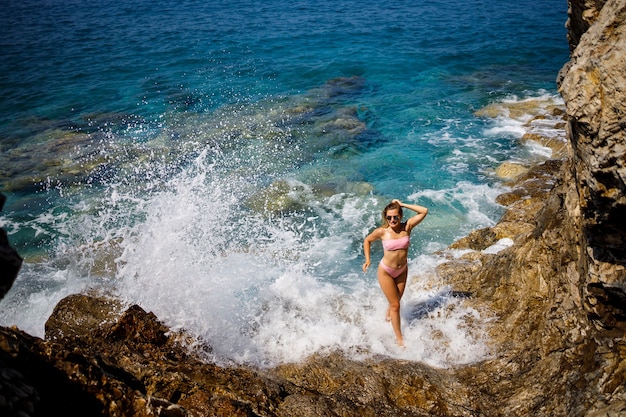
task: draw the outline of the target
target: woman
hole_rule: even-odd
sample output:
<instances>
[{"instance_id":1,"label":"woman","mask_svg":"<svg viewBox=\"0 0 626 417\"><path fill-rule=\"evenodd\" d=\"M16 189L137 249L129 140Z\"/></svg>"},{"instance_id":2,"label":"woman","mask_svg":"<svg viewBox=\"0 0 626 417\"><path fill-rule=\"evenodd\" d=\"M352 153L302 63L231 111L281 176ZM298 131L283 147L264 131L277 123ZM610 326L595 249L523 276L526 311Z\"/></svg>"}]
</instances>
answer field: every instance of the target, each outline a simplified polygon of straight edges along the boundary
<instances>
[{"instance_id":1,"label":"woman","mask_svg":"<svg viewBox=\"0 0 626 417\"><path fill-rule=\"evenodd\" d=\"M389 303L386 320L391 322L398 346L404 347L400 318L400 303L405 287L408 273L407 258L411 230L424 219L428 212L427 208L418 205L404 204L395 198L382 212L383 225L377 228L365 238L363 244L365 260L362 268L365 273L370 265L370 247L372 242L381 239L384 251L383 257L378 266L378 282ZM402 222L403 213L401 208L407 208L417 213L404 222Z\"/></svg>"}]
</instances>

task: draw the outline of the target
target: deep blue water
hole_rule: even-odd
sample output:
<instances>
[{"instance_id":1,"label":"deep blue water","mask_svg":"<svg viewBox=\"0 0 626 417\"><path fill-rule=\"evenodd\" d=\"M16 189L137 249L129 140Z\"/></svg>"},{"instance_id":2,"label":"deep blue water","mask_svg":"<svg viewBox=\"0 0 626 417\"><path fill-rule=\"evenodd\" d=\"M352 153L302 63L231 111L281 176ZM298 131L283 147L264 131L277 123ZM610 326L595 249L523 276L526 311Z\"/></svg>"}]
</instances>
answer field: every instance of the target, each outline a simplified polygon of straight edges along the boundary
<instances>
[{"instance_id":1,"label":"deep blue water","mask_svg":"<svg viewBox=\"0 0 626 417\"><path fill-rule=\"evenodd\" d=\"M376 224L381 209L392 197L427 205L432 211L413 238L411 267L412 283L405 300L407 341L421 347L396 355L440 365L476 360L484 354L480 329L466 330L462 318L483 313L461 308L443 319L415 319L417 306L455 303L433 270L440 259L433 253L474 229L494 224L503 211L494 201L505 185L492 172L504 160L528 161L545 156L543 151L519 144L525 121L511 117L483 118L474 113L485 106L529 102L543 108L559 101L554 79L569 56L565 32L566 0L499 2L474 0L398 1L124 1L29 1L0 1L0 190L9 198L0 219L14 246L25 256L25 265L10 295L0 303L0 324L15 324L38 336L55 303L66 294L91 288L106 290L155 312L169 325L190 330L213 344L217 359L270 363L296 360L323 349L364 347L366 351L388 354L391 329L376 320L385 310L374 272L361 274L361 240ZM431 340L433 334L444 334L445 342Z\"/></svg>"}]
</instances>

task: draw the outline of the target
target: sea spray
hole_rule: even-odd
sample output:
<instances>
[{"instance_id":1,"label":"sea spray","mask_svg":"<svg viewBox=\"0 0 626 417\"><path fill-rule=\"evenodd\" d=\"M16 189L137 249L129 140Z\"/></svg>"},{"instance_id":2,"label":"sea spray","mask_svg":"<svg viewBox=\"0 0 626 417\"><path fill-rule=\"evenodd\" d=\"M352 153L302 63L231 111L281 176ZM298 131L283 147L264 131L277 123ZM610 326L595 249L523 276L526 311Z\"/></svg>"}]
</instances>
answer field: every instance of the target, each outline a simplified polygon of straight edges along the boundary
<instances>
[{"instance_id":1,"label":"sea spray","mask_svg":"<svg viewBox=\"0 0 626 417\"><path fill-rule=\"evenodd\" d=\"M161 192L149 197L142 206L147 211L138 217L144 219L128 228L121 244L123 253L118 260L116 287L121 297L154 312L170 326L187 330L206 341L211 347L214 361L232 361L267 365L300 360L316 352L335 350L355 350L372 354L394 355L388 325L383 319L385 303L374 275L360 272L357 265L361 235L368 225L355 220L360 217L374 223L380 199L371 197L345 196L338 203L336 195L326 199L305 200L308 210L278 216L250 212L240 205L240 199L234 197L240 190L250 186L248 177L236 178L232 174L227 182L219 181L222 167L202 152L192 166L171 179ZM458 324L437 325L435 321L407 320L407 340L423 345L418 339L436 331L446 346L456 339L473 340L472 332L482 332L477 327L466 333ZM399 351L394 353L408 359L427 361L439 366L469 360L465 353L442 350L418 348L404 353ZM457 301L444 293L437 295L441 300L437 308L444 308ZM464 314L475 316L475 311L450 315L454 324ZM418 265L416 272L423 271L426 265ZM350 217L355 228L347 227Z\"/></svg>"},{"instance_id":2,"label":"sea spray","mask_svg":"<svg viewBox=\"0 0 626 417\"><path fill-rule=\"evenodd\" d=\"M3 225L14 234L27 229L54 248L35 256L32 252L12 292L3 302L3 322L14 323L35 335L43 335L43 324L55 305L65 295L90 289L113 293L129 304L137 303L177 330L183 329L210 347L209 360L271 366L279 363L299 361L316 352L342 350L356 357L383 355L428 363L434 366L449 366L483 359L490 354L485 336L490 313L466 307L464 300L437 278L436 265L444 260L439 251L473 229L493 225L503 210L494 200L505 188L485 169L486 184L462 179L437 188L423 187L400 198L427 205L432 213L414 232L410 251L409 281L403 302L402 317L407 351L395 348L390 325L384 321L386 304L373 270L362 274L362 238L377 225L382 207L390 200L365 183L332 176L334 158L321 159L317 144L304 157L295 150L308 149L306 140L288 147L293 130L267 140L264 128L249 136L234 135L233 126L252 125L223 119L219 129L212 114L174 118L175 142L158 133L129 152L121 132L108 132L105 149L110 149L108 174L81 185L48 187L43 193L51 204L44 213L21 223L9 213L2 216ZM439 135L453 149L459 143L463 148L446 156L451 171L467 169L477 160L468 145L481 140L450 135L446 127ZM256 122L264 119L253 110L246 110ZM373 247L373 257L382 256L381 247ZM134 127L122 133L131 136L137 133ZM511 121L516 127L527 128L527 124ZM493 123L508 123L500 115ZM433 134L428 140L440 146ZM484 135L497 134L486 128ZM306 138L306 129L297 131Z\"/></svg>"}]
</instances>

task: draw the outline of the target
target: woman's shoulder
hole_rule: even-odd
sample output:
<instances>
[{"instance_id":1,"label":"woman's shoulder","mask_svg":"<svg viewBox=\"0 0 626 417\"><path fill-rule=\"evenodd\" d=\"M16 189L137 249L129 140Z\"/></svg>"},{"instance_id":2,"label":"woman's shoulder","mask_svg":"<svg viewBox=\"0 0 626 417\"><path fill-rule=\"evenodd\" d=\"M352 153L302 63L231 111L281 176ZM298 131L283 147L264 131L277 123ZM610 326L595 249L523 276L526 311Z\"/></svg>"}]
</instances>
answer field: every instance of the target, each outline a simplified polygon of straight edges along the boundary
<instances>
[{"instance_id":1,"label":"woman's shoulder","mask_svg":"<svg viewBox=\"0 0 626 417\"><path fill-rule=\"evenodd\" d=\"M381 226L376 228L368 235L368 239L374 240L379 239L383 237L385 233L385 228Z\"/></svg>"},{"instance_id":2,"label":"woman's shoulder","mask_svg":"<svg viewBox=\"0 0 626 417\"><path fill-rule=\"evenodd\" d=\"M387 232L388 228L389 227L382 226L378 226L374 231L377 235L382 236Z\"/></svg>"}]
</instances>

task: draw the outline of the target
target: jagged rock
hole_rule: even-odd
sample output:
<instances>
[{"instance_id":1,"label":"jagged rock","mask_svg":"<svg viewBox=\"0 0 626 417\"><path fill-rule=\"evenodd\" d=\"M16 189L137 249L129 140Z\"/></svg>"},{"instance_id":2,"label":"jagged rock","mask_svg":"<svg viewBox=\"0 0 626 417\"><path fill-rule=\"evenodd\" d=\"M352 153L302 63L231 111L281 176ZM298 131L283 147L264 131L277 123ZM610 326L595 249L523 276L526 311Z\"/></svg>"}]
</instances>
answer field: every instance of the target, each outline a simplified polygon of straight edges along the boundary
<instances>
[{"instance_id":1,"label":"jagged rock","mask_svg":"<svg viewBox=\"0 0 626 417\"><path fill-rule=\"evenodd\" d=\"M597 19L600 11L606 2L606 0L578 0L574 1L568 1L568 20L566 24L568 31L567 36L571 52L577 47L581 37Z\"/></svg>"},{"instance_id":2,"label":"jagged rock","mask_svg":"<svg viewBox=\"0 0 626 417\"><path fill-rule=\"evenodd\" d=\"M155 316L134 305L122 312L120 302L101 296L84 294L68 296L58 304L47 323L45 340L31 337L15 329L0 328L0 346L7 355L18 358L15 368L28 374L29 363L37 363L38 373L46 372L45 379L36 377L35 388L46 398L35 409L35 415L63 408L65 403L72 401L88 415L131 416L194 416L201 415L224 416L285 416L328 415L425 416L430 415L469 416L470 390L459 384L452 371L433 369L423 364L385 360L354 361L339 353L314 356L304 363L279 366L275 369L257 370L245 367L219 367L208 362L200 350L187 347L185 334L172 332L160 323ZM57 389L64 385L67 393Z\"/></svg>"},{"instance_id":3,"label":"jagged rock","mask_svg":"<svg viewBox=\"0 0 626 417\"><path fill-rule=\"evenodd\" d=\"M626 328L622 318L626 313L626 307L622 301L626 296L626 184L626 94L624 69L626 64L626 2L622 0L608 0L598 14L598 8L582 12L581 20L594 22L580 38L567 69L561 76L559 90L566 102L569 135L574 155L573 163L582 221L581 228L585 259L583 263L585 281L581 285L586 301L585 306L592 315L599 319L595 322L601 326ZM599 290L613 296L599 298L595 295ZM588 15L593 15L595 19L589 19Z\"/></svg>"},{"instance_id":4,"label":"jagged rock","mask_svg":"<svg viewBox=\"0 0 626 417\"><path fill-rule=\"evenodd\" d=\"M3 349L0 353L0 414L7 416L28 416L33 415L34 411L40 400L38 392L29 382L13 365L13 359ZM10 289L17 276L22 264L22 259L15 249L10 246L7 234L4 229L0 228L0 299L2 299ZM6 198L3 194L0 194L0 211L3 208Z\"/></svg>"},{"instance_id":5,"label":"jagged rock","mask_svg":"<svg viewBox=\"0 0 626 417\"><path fill-rule=\"evenodd\" d=\"M14 248L10 246L10 245L6 231L2 228L0 228L0 299L4 298L4 296L9 290L18 274L22 264L22 258ZM7 198L0 192L0 211L1 211Z\"/></svg>"},{"instance_id":6,"label":"jagged rock","mask_svg":"<svg viewBox=\"0 0 626 417\"><path fill-rule=\"evenodd\" d=\"M357 415L390 416L400 415L423 416L439 415L444 416L457 416L472 415L467 408L471 394L469 389L460 385L452 372L436 369L417 363L411 363L388 360L371 360L364 362L351 361L341 354L315 355L303 364L282 365L275 370L279 375L299 386L323 395L323 400L318 399L304 407L304 413L296 413L288 415ZM286 407L293 407L293 404L286 403Z\"/></svg>"},{"instance_id":7,"label":"jagged rock","mask_svg":"<svg viewBox=\"0 0 626 417\"><path fill-rule=\"evenodd\" d=\"M171 332L157 320L154 314L146 312L136 305L121 312L119 302L107 298L84 294L70 296L60 302L46 324L46 340L31 337L15 329L0 328L0 348L9 355L19 359L13 366L27 376L33 363L47 370L45 380L34 374L33 380L38 392L45 397L35 415L44 415L49 409L56 410L62 409L65 403L72 402L87 415L133 416L256 415L274 415L279 403L288 393L297 391L287 382L277 382L270 376L244 368L221 368L211 364L201 358L201 352L186 347L184 335ZM67 392L58 392L57 388L64 385L73 387ZM77 391L83 403L76 403Z\"/></svg>"},{"instance_id":8,"label":"jagged rock","mask_svg":"<svg viewBox=\"0 0 626 417\"><path fill-rule=\"evenodd\" d=\"M468 249L480 251L485 249L494 244L497 240L496 234L494 232L491 228L484 228L472 232L467 236L450 245L450 249Z\"/></svg>"}]
</instances>

